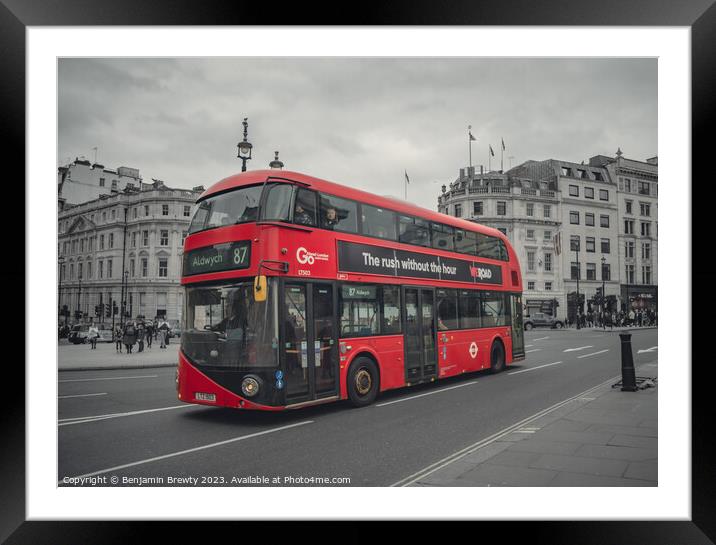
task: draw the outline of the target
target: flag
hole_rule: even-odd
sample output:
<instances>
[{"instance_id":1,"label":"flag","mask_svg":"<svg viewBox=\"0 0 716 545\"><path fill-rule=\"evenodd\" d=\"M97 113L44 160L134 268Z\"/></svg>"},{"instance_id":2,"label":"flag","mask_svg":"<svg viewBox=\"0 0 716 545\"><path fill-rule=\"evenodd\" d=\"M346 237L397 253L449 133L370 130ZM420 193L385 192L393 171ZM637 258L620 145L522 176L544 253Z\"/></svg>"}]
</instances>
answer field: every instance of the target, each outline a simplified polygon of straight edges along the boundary
<instances>
[{"instance_id":1,"label":"flag","mask_svg":"<svg viewBox=\"0 0 716 545\"><path fill-rule=\"evenodd\" d=\"M506 149L505 146L504 139L502 139L502 150L504 151Z\"/></svg>"},{"instance_id":2,"label":"flag","mask_svg":"<svg viewBox=\"0 0 716 545\"><path fill-rule=\"evenodd\" d=\"M491 156L495 157L493 156L495 156L493 149L492 150L491 146L490 144L489 149Z\"/></svg>"},{"instance_id":3,"label":"flag","mask_svg":"<svg viewBox=\"0 0 716 545\"><path fill-rule=\"evenodd\" d=\"M410 184L409 178L407 174L407 171L405 171L405 177L406 183Z\"/></svg>"},{"instance_id":4,"label":"flag","mask_svg":"<svg viewBox=\"0 0 716 545\"><path fill-rule=\"evenodd\" d=\"M476 141L476 138L472 135L471 131L469 131L469 135L470 141Z\"/></svg>"}]
</instances>

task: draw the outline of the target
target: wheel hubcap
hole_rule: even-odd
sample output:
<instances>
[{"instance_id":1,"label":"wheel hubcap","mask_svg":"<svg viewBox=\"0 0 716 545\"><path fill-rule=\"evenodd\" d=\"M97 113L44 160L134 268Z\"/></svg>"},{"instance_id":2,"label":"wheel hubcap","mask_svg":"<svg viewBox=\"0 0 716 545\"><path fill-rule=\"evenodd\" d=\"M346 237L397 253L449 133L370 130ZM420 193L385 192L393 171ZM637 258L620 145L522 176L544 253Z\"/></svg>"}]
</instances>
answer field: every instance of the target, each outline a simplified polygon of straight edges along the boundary
<instances>
[{"instance_id":1,"label":"wheel hubcap","mask_svg":"<svg viewBox=\"0 0 716 545\"><path fill-rule=\"evenodd\" d=\"M365 395L370 391L372 383L372 379L370 373L366 369L362 368L357 372L355 379L355 383L357 391L360 395Z\"/></svg>"}]
</instances>

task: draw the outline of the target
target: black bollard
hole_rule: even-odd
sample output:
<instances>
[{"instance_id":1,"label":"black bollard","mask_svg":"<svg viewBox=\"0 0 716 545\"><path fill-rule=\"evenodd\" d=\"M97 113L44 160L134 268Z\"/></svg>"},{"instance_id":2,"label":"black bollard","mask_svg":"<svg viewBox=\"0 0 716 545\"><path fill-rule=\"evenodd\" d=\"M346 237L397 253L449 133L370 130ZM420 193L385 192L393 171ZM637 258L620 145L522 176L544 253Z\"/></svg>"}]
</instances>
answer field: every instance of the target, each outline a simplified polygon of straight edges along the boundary
<instances>
[{"instance_id":1,"label":"black bollard","mask_svg":"<svg viewBox=\"0 0 716 545\"><path fill-rule=\"evenodd\" d=\"M620 333L619 335L621 339L621 358L622 380L622 391L637 391L636 381L631 344L631 333Z\"/></svg>"}]
</instances>

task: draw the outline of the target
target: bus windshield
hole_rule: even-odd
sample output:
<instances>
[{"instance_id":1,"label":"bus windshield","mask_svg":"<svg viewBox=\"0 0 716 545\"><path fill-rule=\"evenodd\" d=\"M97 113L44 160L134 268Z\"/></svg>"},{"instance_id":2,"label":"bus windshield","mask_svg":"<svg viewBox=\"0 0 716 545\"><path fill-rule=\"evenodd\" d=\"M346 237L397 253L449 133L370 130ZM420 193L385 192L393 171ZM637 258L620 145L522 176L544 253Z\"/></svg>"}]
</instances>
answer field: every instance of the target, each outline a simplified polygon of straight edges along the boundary
<instances>
[{"instance_id":1,"label":"bus windshield","mask_svg":"<svg viewBox=\"0 0 716 545\"><path fill-rule=\"evenodd\" d=\"M256 221L263 184L242 188L208 198L199 203L191 222L189 232L193 233L202 230L248 222Z\"/></svg>"},{"instance_id":2,"label":"bus windshield","mask_svg":"<svg viewBox=\"0 0 716 545\"><path fill-rule=\"evenodd\" d=\"M252 282L242 282L237 284L206 287L187 288L186 299L185 327L181 337L181 346L184 353L198 366L220 367L228 369L273 368L278 366L277 351L278 345L276 324L277 318L276 301L272 282L268 284L268 296L265 302L254 302Z\"/></svg>"}]
</instances>

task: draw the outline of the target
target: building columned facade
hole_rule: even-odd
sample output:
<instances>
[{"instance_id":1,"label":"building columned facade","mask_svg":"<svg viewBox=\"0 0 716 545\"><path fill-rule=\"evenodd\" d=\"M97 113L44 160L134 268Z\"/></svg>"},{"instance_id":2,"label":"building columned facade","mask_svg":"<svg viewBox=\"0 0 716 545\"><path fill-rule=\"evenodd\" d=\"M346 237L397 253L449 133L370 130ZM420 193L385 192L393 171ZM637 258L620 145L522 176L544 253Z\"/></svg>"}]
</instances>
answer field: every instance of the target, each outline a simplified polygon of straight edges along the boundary
<instances>
[{"instance_id":1,"label":"building columned facade","mask_svg":"<svg viewBox=\"0 0 716 545\"><path fill-rule=\"evenodd\" d=\"M119 319L123 307L127 316L133 318L143 316L148 319L162 317L168 320L181 320L183 305L180 283L183 243L188 231L195 201L203 190L201 186L190 190L171 189L158 180L151 184L127 184L124 189L101 194L96 198L77 205L66 204L58 215L59 297L60 323L80 320L111 324L114 317L106 315L106 308L116 305L118 310L115 321ZM102 316L96 316L96 308L104 305L105 311ZM70 317L64 317L63 307L69 311Z\"/></svg>"},{"instance_id":2,"label":"building columned facade","mask_svg":"<svg viewBox=\"0 0 716 545\"><path fill-rule=\"evenodd\" d=\"M594 156L588 164L556 160L528 161L505 172L476 172L473 166L461 170L458 178L448 186L444 185L438 200L438 211L494 227L506 234L515 248L522 267L526 313L541 311L563 318L591 312L627 310L631 308L649 308L656 311L657 294L656 285L656 224L657 220L656 187L658 176L656 157L643 162L624 159L619 151L617 157Z\"/></svg>"}]
</instances>

